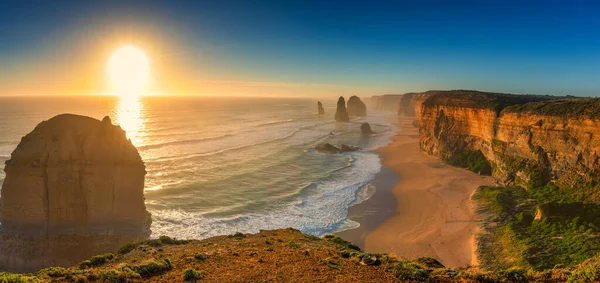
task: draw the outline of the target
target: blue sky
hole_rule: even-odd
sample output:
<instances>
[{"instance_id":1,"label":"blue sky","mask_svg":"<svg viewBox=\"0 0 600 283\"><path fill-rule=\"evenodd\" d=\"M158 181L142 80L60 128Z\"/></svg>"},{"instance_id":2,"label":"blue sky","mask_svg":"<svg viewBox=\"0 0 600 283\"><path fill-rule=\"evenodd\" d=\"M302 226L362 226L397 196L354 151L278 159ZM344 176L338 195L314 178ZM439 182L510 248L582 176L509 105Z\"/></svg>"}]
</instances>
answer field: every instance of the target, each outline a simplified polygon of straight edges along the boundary
<instances>
[{"instance_id":1,"label":"blue sky","mask_svg":"<svg viewBox=\"0 0 600 283\"><path fill-rule=\"evenodd\" d=\"M600 90L600 2L587 1L243 1L86 1L20 1L4 3L0 13L0 95L27 93L36 85L58 90L73 89L83 92L101 91L104 83L103 64L111 49L125 40L140 45L154 62L156 89L196 89L211 95L218 87L244 84L244 88L224 88L228 91L275 95L296 94L318 95L399 93L432 89L474 89L506 92L598 96ZM85 79L72 79L82 73Z\"/></svg>"}]
</instances>

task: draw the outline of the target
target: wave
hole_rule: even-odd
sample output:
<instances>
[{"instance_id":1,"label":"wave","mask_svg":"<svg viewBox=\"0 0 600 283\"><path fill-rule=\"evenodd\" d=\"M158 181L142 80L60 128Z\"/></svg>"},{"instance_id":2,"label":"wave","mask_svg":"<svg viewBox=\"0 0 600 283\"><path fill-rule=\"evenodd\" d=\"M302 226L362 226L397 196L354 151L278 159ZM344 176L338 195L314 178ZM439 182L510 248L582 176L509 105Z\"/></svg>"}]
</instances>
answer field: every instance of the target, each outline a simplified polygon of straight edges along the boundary
<instances>
[{"instance_id":1,"label":"wave","mask_svg":"<svg viewBox=\"0 0 600 283\"><path fill-rule=\"evenodd\" d=\"M174 145L189 144L208 141L212 140L216 140L231 136L234 136L234 134L230 133L217 136L203 138L186 140L182 140L167 142L153 144L147 145L137 146L138 150L144 150L158 148L166 146Z\"/></svg>"},{"instance_id":2,"label":"wave","mask_svg":"<svg viewBox=\"0 0 600 283\"><path fill-rule=\"evenodd\" d=\"M297 121L299 120L293 119L286 119L288 120L270 121L268 122L255 125L251 126L257 128L267 126L278 124L288 123Z\"/></svg>"},{"instance_id":3,"label":"wave","mask_svg":"<svg viewBox=\"0 0 600 283\"><path fill-rule=\"evenodd\" d=\"M159 157L154 159L150 158L145 159L148 161L167 161L178 160L182 157L191 158L206 156L209 156L226 152L238 150L247 148L259 145L262 145L284 140L292 137L296 134L303 130L319 126L326 124L330 124L334 122L329 122L325 123L320 123L311 125L303 126L299 128L284 136L251 144L246 144L227 148L209 152L201 153L189 153Z\"/></svg>"},{"instance_id":4,"label":"wave","mask_svg":"<svg viewBox=\"0 0 600 283\"><path fill-rule=\"evenodd\" d=\"M366 188L368 184L380 170L381 166L378 155L371 153L353 153L352 166L334 170L333 176L321 179L313 184L314 190L304 191L293 198L278 201L268 208L258 206L253 209L227 215L202 212L185 211L180 209L167 209L151 210L153 217L152 231L154 237L161 234L176 236L183 238L204 238L238 232L255 233L262 229L274 229L292 227L299 229L303 232L319 236L324 234L358 227L358 223L347 219L348 208L353 205L372 195L372 188Z\"/></svg>"}]
</instances>

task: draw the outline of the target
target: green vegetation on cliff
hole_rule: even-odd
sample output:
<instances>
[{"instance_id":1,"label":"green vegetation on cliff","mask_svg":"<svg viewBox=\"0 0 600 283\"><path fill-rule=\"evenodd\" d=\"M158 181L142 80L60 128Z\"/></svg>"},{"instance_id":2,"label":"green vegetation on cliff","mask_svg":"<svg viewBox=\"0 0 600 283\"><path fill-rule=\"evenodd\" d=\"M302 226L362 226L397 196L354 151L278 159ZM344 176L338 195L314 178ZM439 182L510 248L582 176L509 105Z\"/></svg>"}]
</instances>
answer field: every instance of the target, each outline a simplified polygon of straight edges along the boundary
<instances>
[{"instance_id":1,"label":"green vegetation on cliff","mask_svg":"<svg viewBox=\"0 0 600 283\"><path fill-rule=\"evenodd\" d=\"M478 249L481 263L487 268L505 268L510 267L533 268L537 270L549 269L558 266L575 266L596 255L600 252L600 219L596 217L600 212L600 204L575 202L558 194L554 194L554 186L547 186L525 190L520 187L480 187L473 198L480 203L479 212L488 216L488 222L485 226L486 233L481 234L478 240Z\"/></svg>"},{"instance_id":2,"label":"green vegetation on cliff","mask_svg":"<svg viewBox=\"0 0 600 283\"><path fill-rule=\"evenodd\" d=\"M464 168L467 168L471 171L483 175L491 175L492 171L492 168L489 162L482 153L481 151L475 151L465 150L467 151L460 152L454 155L446 161L451 165Z\"/></svg>"},{"instance_id":3,"label":"green vegetation on cliff","mask_svg":"<svg viewBox=\"0 0 600 283\"><path fill-rule=\"evenodd\" d=\"M562 99L547 101L542 101L508 106L502 111L514 113L528 113L547 116L554 116L579 119L583 118L594 119L600 118L600 98L571 98L567 99Z\"/></svg>"},{"instance_id":4,"label":"green vegetation on cliff","mask_svg":"<svg viewBox=\"0 0 600 283\"><path fill-rule=\"evenodd\" d=\"M495 110L498 114L505 108L512 105L521 105L526 103L557 99L562 97L543 95L522 95L499 93L484 92L472 90L451 90L447 91L429 91L422 94L429 95L424 102L426 106L430 107L438 105L463 107L467 108L486 109L490 109Z\"/></svg>"}]
</instances>

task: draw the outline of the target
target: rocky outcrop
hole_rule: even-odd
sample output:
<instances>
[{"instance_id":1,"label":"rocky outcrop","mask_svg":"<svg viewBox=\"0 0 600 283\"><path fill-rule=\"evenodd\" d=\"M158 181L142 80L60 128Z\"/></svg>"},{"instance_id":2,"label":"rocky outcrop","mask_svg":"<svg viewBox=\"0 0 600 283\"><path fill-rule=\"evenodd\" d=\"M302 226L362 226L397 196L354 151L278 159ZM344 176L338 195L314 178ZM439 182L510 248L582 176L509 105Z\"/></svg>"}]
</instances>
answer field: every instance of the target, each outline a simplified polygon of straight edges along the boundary
<instances>
[{"instance_id":1,"label":"rocky outcrop","mask_svg":"<svg viewBox=\"0 0 600 283\"><path fill-rule=\"evenodd\" d=\"M2 187L0 202L0 215L2 243L0 247L0 269L29 270L53 264L63 265L79 261L95 253L112 251L124 242L146 238L149 234L150 216L145 207L143 193L144 187L145 167L136 149L120 127L112 125L108 116L101 121L83 116L63 114L41 123L30 133L24 136L5 166L6 177ZM14 247L31 246L25 250Z\"/></svg>"},{"instance_id":2,"label":"rocky outcrop","mask_svg":"<svg viewBox=\"0 0 600 283\"><path fill-rule=\"evenodd\" d=\"M344 97L340 96L337 103L337 107L335 115L335 120L339 122L347 122L349 121L349 117L348 113L346 109L346 105Z\"/></svg>"},{"instance_id":3,"label":"rocky outcrop","mask_svg":"<svg viewBox=\"0 0 600 283\"><path fill-rule=\"evenodd\" d=\"M320 115L324 115L325 113L324 109L321 102L319 100L317 104L318 110L318 114Z\"/></svg>"},{"instance_id":4,"label":"rocky outcrop","mask_svg":"<svg viewBox=\"0 0 600 283\"><path fill-rule=\"evenodd\" d=\"M362 117L367 115L367 109L365 104L361 101L359 97L355 96L351 96L348 101L347 104L347 111L349 115L349 116L353 116Z\"/></svg>"},{"instance_id":5,"label":"rocky outcrop","mask_svg":"<svg viewBox=\"0 0 600 283\"><path fill-rule=\"evenodd\" d=\"M356 151L360 149L359 147L351 146L343 144L341 144L339 148L331 144L327 143L319 145L318 145L314 148L319 151L329 153L334 153L332 154L347 152Z\"/></svg>"},{"instance_id":6,"label":"rocky outcrop","mask_svg":"<svg viewBox=\"0 0 600 283\"><path fill-rule=\"evenodd\" d=\"M420 131L420 147L427 153L447 158L466 150L481 151L493 168L492 175L501 183L506 185L541 186L552 180L561 190L568 190L579 200L600 200L600 186L597 181L600 176L599 162L600 146L600 99L581 99L544 96L499 94L470 91L433 91L416 95L415 100L415 112Z\"/></svg>"},{"instance_id":7,"label":"rocky outcrop","mask_svg":"<svg viewBox=\"0 0 600 283\"><path fill-rule=\"evenodd\" d=\"M374 133L371 128L369 123L365 123L361 124L361 132L364 134L372 134Z\"/></svg>"}]
</instances>

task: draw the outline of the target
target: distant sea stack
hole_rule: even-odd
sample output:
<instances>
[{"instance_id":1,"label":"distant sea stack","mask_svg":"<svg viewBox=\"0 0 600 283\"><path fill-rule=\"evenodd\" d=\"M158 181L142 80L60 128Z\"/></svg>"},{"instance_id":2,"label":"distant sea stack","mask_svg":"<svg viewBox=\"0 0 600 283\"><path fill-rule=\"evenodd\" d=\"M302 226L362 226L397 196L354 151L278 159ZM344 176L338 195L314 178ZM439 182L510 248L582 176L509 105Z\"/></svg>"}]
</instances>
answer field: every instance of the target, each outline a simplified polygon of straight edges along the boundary
<instances>
[{"instance_id":1,"label":"distant sea stack","mask_svg":"<svg viewBox=\"0 0 600 283\"><path fill-rule=\"evenodd\" d=\"M318 114L320 115L324 115L325 113L324 109L321 102L319 100L317 104L318 108Z\"/></svg>"},{"instance_id":2,"label":"distant sea stack","mask_svg":"<svg viewBox=\"0 0 600 283\"><path fill-rule=\"evenodd\" d=\"M147 238L150 233L151 218L145 207L143 193L146 170L144 164L137 150L120 127L112 125L108 116L101 121L89 117L67 114L62 114L38 124L33 131L25 136L13 152L5 167L6 177L2 187L0 202L0 270L21 271L31 271L53 265L68 266L98 253L113 252L125 243Z\"/></svg>"},{"instance_id":3,"label":"distant sea stack","mask_svg":"<svg viewBox=\"0 0 600 283\"><path fill-rule=\"evenodd\" d=\"M340 96L337 103L337 107L335 116L335 120L339 122L347 122L349 121L349 117L348 113L346 109L346 105L344 97Z\"/></svg>"},{"instance_id":4,"label":"distant sea stack","mask_svg":"<svg viewBox=\"0 0 600 283\"><path fill-rule=\"evenodd\" d=\"M351 96L348 101L347 106L347 111L350 116L353 116L362 117L367 115L367 111L366 106L360 99L359 97L355 96Z\"/></svg>"}]
</instances>

